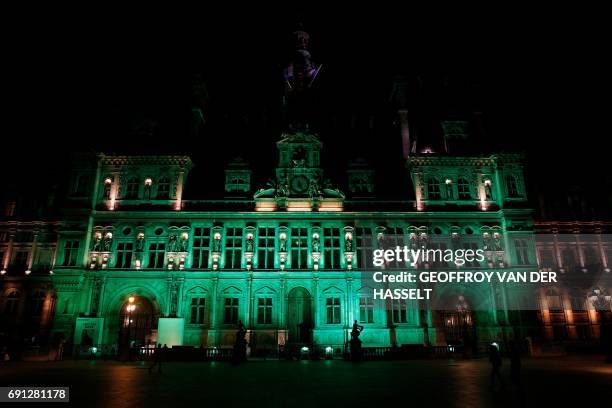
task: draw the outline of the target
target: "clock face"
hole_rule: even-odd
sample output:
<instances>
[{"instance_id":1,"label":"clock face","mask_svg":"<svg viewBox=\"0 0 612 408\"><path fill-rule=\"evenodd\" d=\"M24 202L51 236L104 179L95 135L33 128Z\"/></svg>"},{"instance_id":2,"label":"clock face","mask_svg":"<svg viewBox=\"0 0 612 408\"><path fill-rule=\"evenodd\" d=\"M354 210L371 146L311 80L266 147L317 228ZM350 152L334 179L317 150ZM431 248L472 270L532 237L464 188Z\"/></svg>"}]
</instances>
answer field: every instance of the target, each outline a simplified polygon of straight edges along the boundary
<instances>
[{"instance_id":1,"label":"clock face","mask_svg":"<svg viewBox=\"0 0 612 408\"><path fill-rule=\"evenodd\" d=\"M303 193L307 190L308 186L308 180L306 177L302 176L295 176L291 181L291 187L294 192L299 193Z\"/></svg>"}]
</instances>

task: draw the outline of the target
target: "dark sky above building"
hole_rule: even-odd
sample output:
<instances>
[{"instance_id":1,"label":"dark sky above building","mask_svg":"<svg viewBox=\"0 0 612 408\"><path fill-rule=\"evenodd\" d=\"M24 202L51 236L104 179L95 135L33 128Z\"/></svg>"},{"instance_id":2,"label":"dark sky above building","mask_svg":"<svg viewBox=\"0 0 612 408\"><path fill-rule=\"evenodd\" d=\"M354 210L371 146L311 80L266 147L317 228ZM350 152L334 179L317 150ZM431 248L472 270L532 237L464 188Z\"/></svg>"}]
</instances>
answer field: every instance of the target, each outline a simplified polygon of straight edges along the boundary
<instances>
[{"instance_id":1,"label":"dark sky above building","mask_svg":"<svg viewBox=\"0 0 612 408\"><path fill-rule=\"evenodd\" d=\"M393 126L390 96L394 76L401 75L422 87L419 95L411 95L424 123L420 132L427 133L446 112L482 112L486 137L499 150L524 150L529 158L528 176L535 185L553 185L558 188L591 182L594 177L610 178L606 168L605 129L601 126L607 115L602 98L609 79L605 67L604 26L599 23L596 10L526 9L486 10L404 10L393 6L361 9L305 6L245 10L188 10L175 14L124 13L117 10L83 11L79 17L56 10L57 15L20 15L13 22L7 36L4 83L3 158L8 165L5 178L56 180L72 152L92 150L113 153L186 153L194 158L203 186L222 183L220 170L226 161L239 155L247 157L261 180L267 179L276 160L275 142L279 136L278 118L282 88L280 72L292 53L292 33L300 20L311 35L312 58L324 66L319 80L322 112L332 119L320 136L325 144L324 166L341 174L350 158L361 156L385 165L382 173L402 172L400 135ZM207 126L196 139L189 134L192 82L197 73L206 81L209 94ZM375 116L378 124L374 134L362 126L350 127L352 115ZM151 136L133 131L148 120L156 124Z\"/></svg>"}]
</instances>

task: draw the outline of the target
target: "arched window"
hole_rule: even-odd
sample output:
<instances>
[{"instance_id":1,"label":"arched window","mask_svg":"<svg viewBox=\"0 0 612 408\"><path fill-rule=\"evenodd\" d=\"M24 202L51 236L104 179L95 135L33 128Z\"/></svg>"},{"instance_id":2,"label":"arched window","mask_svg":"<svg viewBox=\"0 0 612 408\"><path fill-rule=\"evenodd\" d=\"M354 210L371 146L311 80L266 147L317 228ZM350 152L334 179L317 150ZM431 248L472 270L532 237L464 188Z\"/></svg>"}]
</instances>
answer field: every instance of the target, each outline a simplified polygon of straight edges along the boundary
<instances>
[{"instance_id":1,"label":"arched window","mask_svg":"<svg viewBox=\"0 0 612 408\"><path fill-rule=\"evenodd\" d=\"M139 186L139 181L137 177L132 177L127 181L125 198L128 199L134 199L138 198Z\"/></svg>"},{"instance_id":2,"label":"arched window","mask_svg":"<svg viewBox=\"0 0 612 408\"><path fill-rule=\"evenodd\" d=\"M160 199L168 199L169 197L170 185L169 178L165 176L159 179L157 186L157 198Z\"/></svg>"},{"instance_id":3,"label":"arched window","mask_svg":"<svg viewBox=\"0 0 612 408\"><path fill-rule=\"evenodd\" d=\"M32 296L31 303L32 316L41 316L43 311L46 298L46 294L41 290L37 290Z\"/></svg>"},{"instance_id":4,"label":"arched window","mask_svg":"<svg viewBox=\"0 0 612 408\"><path fill-rule=\"evenodd\" d=\"M459 178L458 181L457 185L458 189L458 198L461 200L467 200L471 199L471 194L469 181L467 179L463 178Z\"/></svg>"},{"instance_id":5,"label":"arched window","mask_svg":"<svg viewBox=\"0 0 612 408\"><path fill-rule=\"evenodd\" d=\"M428 199L433 200L437 200L441 199L440 184L439 180L437 178L433 177L429 179L427 184L428 198Z\"/></svg>"},{"instance_id":6,"label":"arched window","mask_svg":"<svg viewBox=\"0 0 612 408\"><path fill-rule=\"evenodd\" d=\"M16 313L18 308L21 295L17 290L12 290L6 297L3 309L3 313L8 315L12 315Z\"/></svg>"},{"instance_id":7,"label":"arched window","mask_svg":"<svg viewBox=\"0 0 612 408\"><path fill-rule=\"evenodd\" d=\"M506 183L508 195L510 197L518 197L519 195L518 187L517 182L515 176L511 175L507 175L506 178Z\"/></svg>"}]
</instances>

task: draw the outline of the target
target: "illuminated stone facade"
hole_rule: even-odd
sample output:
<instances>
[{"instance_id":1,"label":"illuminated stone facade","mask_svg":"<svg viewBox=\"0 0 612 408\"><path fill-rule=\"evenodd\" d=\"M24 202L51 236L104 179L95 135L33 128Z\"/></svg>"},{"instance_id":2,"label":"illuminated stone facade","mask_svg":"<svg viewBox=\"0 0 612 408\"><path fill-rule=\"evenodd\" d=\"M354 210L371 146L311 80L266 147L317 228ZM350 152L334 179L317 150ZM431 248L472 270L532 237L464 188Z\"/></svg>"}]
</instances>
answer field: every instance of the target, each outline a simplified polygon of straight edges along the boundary
<instances>
[{"instance_id":1,"label":"illuminated stone facade","mask_svg":"<svg viewBox=\"0 0 612 408\"><path fill-rule=\"evenodd\" d=\"M366 328L361 336L365 347L416 344L442 345L465 342L466 332L457 329L457 310L452 310L460 299L469 311L470 340L476 343L517 338L587 340L599 337L599 316L587 297L596 286L606 291L609 274L610 244L601 238L610 228L609 223L573 224L534 222L527 200L521 155L459 157L431 154L412 155L405 161L414 186L414 200L391 202L376 199L372 173L362 162L348 169L349 183L359 183L346 194L326 180L320 161L321 142L315 135L299 132L283 135L278 143L279 159L274 181L253 193L253 198L206 200L182 200L183 192L192 163L187 156L85 156L75 163L66 204L59 221L30 222L2 221L2 308L5 321L35 320L31 334L116 349L128 342L143 345L158 342L180 345L231 347L239 320L247 327L252 353L305 344L341 349L347 343L354 319ZM371 268L371 251L382 245L390 248L416 241L432 248L485 248L486 261L466 266L465 270L559 270L567 276L592 274L592 284L578 289L483 285L438 285L431 301L372 301L371 288L361 281L361 270ZM247 190L251 172L242 162L237 172L233 167L226 176L226 185L239 175L240 194ZM563 236L563 242L535 240L534 232ZM589 239L574 246L562 232L571 232L575 243L581 232L590 232ZM419 269L451 270L450 265L419 265ZM126 313L130 296L136 305L134 313ZM532 302L538 310L526 310Z\"/></svg>"}]
</instances>

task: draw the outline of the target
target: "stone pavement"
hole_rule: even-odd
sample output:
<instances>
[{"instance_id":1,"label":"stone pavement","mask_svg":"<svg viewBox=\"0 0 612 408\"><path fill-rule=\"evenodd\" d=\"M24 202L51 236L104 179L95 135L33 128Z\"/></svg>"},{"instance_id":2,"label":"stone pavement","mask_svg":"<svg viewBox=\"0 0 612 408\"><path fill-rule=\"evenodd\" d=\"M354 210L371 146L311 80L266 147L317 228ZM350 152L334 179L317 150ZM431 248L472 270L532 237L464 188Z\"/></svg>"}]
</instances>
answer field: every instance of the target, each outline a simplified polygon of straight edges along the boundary
<instances>
[{"instance_id":1,"label":"stone pavement","mask_svg":"<svg viewBox=\"0 0 612 408\"><path fill-rule=\"evenodd\" d=\"M354 363L342 361L253 361L237 366L218 362L182 363L165 363L162 374L149 374L145 364L92 361L72 361L37 363L11 363L0 365L0 386L50 386L70 386L72 406L135 407L227 406L272 407L348 407L412 406L447 407L508 407L529 406L540 407L578 405L574 401L578 398L590 406L608 406L612 398L612 365L601 364L602 358L588 357L572 357L553 359L523 359L522 393L509 383L509 362L505 360L502 372L507 381L506 390L488 390L489 366L486 359L468 360L428 360Z\"/></svg>"}]
</instances>

